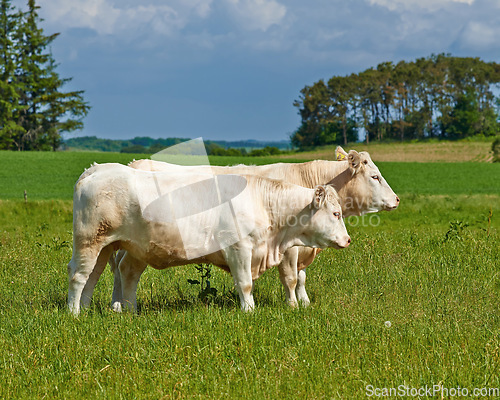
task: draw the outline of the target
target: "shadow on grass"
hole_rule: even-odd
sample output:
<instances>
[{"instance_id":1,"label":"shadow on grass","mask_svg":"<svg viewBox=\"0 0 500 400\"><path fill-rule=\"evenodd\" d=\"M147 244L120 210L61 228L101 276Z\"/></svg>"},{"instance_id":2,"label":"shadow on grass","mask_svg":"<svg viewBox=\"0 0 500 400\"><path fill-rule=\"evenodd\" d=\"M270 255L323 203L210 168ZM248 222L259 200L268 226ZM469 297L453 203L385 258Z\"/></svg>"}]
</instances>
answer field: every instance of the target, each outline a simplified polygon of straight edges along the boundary
<instances>
[{"instance_id":1,"label":"shadow on grass","mask_svg":"<svg viewBox=\"0 0 500 400\"><path fill-rule=\"evenodd\" d=\"M239 307L239 300L235 291L227 291L212 297L209 299L201 300L200 298L183 294L174 298L160 295L156 295L152 298L138 303L138 312L139 314L143 313L158 312L166 310L183 311L190 309L213 307L223 309L233 309Z\"/></svg>"},{"instance_id":2,"label":"shadow on grass","mask_svg":"<svg viewBox=\"0 0 500 400\"><path fill-rule=\"evenodd\" d=\"M202 299L197 296L188 294L178 286L176 288L176 294L172 295L156 293L148 298L138 299L138 315L145 314L156 313L166 311L175 311L182 312L188 310L212 308L232 310L240 309L240 302L239 297L235 289L224 287L219 290L216 295ZM255 288L253 293L255 301L257 307L279 307L286 304L283 296L277 296L276 293ZM45 309L51 309L55 308L62 312L68 311L67 300L67 293L55 290L49 292L43 305L40 306ZM87 313L93 313L101 315L108 314L111 310L111 303L95 296L89 308L81 311Z\"/></svg>"},{"instance_id":3,"label":"shadow on grass","mask_svg":"<svg viewBox=\"0 0 500 400\"><path fill-rule=\"evenodd\" d=\"M231 310L240 310L240 304L239 296L234 288L229 289L224 288L214 296L203 300L196 296L190 296L182 292L178 289L177 296L171 297L166 295L156 294L151 298L138 301L138 315L145 314L162 312L167 311L183 312L188 310L205 309L211 308ZM274 293L268 293L263 291L255 290L254 295L255 302L257 307L273 307L285 305L287 303Z\"/></svg>"}]
</instances>

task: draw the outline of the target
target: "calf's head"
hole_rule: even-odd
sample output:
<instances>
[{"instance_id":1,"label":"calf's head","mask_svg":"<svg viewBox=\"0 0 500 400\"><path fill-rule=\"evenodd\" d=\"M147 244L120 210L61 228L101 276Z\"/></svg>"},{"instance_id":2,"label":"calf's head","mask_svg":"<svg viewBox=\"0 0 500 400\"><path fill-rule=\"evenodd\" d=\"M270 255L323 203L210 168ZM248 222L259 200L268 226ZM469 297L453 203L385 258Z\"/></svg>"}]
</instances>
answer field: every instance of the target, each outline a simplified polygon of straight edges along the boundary
<instances>
[{"instance_id":1,"label":"calf's head","mask_svg":"<svg viewBox=\"0 0 500 400\"><path fill-rule=\"evenodd\" d=\"M344 216L357 215L368 213L377 212L383 210L389 211L397 208L400 201L399 197L396 195L371 159L370 155L366 152L359 152L352 150L347 153L340 146L336 148L337 159L347 159L348 167L344 174L348 178L347 181L339 190Z\"/></svg>"},{"instance_id":2,"label":"calf's head","mask_svg":"<svg viewBox=\"0 0 500 400\"><path fill-rule=\"evenodd\" d=\"M306 246L320 248L332 247L337 248L344 248L348 246L351 240L347 232L342 216L342 211L336 191L329 185L319 185L314 188L314 196L309 208L306 212L308 216L302 226L302 240Z\"/></svg>"}]
</instances>

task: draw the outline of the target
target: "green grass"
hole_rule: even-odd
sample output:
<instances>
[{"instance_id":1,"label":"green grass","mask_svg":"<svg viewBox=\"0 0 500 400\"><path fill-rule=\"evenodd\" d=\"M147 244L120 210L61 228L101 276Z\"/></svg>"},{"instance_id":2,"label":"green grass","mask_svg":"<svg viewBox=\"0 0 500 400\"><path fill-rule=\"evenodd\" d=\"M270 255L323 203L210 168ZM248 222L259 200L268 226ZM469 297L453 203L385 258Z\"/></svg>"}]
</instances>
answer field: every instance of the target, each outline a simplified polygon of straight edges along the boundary
<instances>
[{"instance_id":1,"label":"green grass","mask_svg":"<svg viewBox=\"0 0 500 400\"><path fill-rule=\"evenodd\" d=\"M129 156L83 153L72 153L75 159L47 153L0 153L0 194L7 199L17 181L5 172L6 167L12 172L25 163L20 173L41 189L52 183L57 196L44 191L51 200L36 200L36 190L26 205L22 200L0 200L0 399L51 398L148 399L171 398L364 398L367 385L382 387L441 385L450 388L500 388L500 201L497 166L472 164L423 164L385 163L380 166L384 176L402 197L400 209L348 220L348 229L354 242L343 251L325 250L308 270L307 290L312 301L310 308L288 309L276 269L268 271L255 285L256 310L248 315L241 312L230 276L214 267L212 284L219 292L208 306L198 298L198 289L186 281L199 277L193 266L172 268L165 271L145 270L138 291L139 315L116 315L109 309L113 279L108 268L103 274L95 292L91 309L74 319L66 310L67 280L66 265L71 257L72 221L71 189L75 178L91 160L128 162ZM67 171L47 179L52 171ZM38 170L38 179L31 177Z\"/></svg>"},{"instance_id":2,"label":"green grass","mask_svg":"<svg viewBox=\"0 0 500 400\"><path fill-rule=\"evenodd\" d=\"M33 152L14 152L0 151L0 199L23 199L24 190L28 191L28 199L72 199L74 184L82 172L92 163L117 162L125 164L135 159L148 158L144 155L135 154L76 152L59 152L55 153ZM398 194L438 194L449 195L482 193L487 194L500 194L500 164L482 163L408 163L380 162L376 163L384 176ZM267 157L210 157L211 165L231 165L241 163L257 165L280 161L293 162L298 160L283 160Z\"/></svg>"},{"instance_id":3,"label":"green grass","mask_svg":"<svg viewBox=\"0 0 500 400\"><path fill-rule=\"evenodd\" d=\"M453 210L444 197L415 197L393 213L381 213L379 227L349 227L354 243L344 251L325 250L308 270L308 290L313 305L307 309L291 310L286 306L276 270L272 270L257 281L255 293L257 308L252 314L241 313L229 274L214 269L212 283L220 292L208 307L197 298L197 288L188 284L187 279L197 277L196 269L188 266L159 271L148 269L142 278L138 294L140 312L138 316L113 314L109 309L112 282L109 270L104 273L97 287L92 308L76 319L67 314L65 302L67 290L66 265L71 255L71 201L43 201L25 205L21 202L6 201L0 202L0 264L0 381L0 398L78 398L90 396L100 398L292 398L355 398L364 396L366 386L387 387L404 384L414 387L441 383L449 387L499 387L498 368L500 361L500 318L497 307L500 302L498 195L490 198L459 196ZM445 241L450 222L461 217L470 225ZM494 213L488 234L487 217L490 206ZM421 210L421 220L411 224L417 210ZM459 208L467 209L472 216L459 212ZM384 321L392 321L388 329Z\"/></svg>"},{"instance_id":4,"label":"green grass","mask_svg":"<svg viewBox=\"0 0 500 400\"><path fill-rule=\"evenodd\" d=\"M391 186L398 194L425 195L448 195L452 196L460 194L500 194L500 163L416 163L394 162L378 162L379 169Z\"/></svg>"},{"instance_id":5,"label":"green grass","mask_svg":"<svg viewBox=\"0 0 500 400\"><path fill-rule=\"evenodd\" d=\"M0 198L7 199L22 199L26 189L29 199L72 199L73 193L73 186L80 174L94 162L100 163L115 162L126 164L135 159L150 158L144 154L130 154L95 152L18 152L0 151ZM280 161L276 158L268 157L215 157L210 157L210 164L215 165L228 165L242 163L253 165L265 164Z\"/></svg>"}]
</instances>

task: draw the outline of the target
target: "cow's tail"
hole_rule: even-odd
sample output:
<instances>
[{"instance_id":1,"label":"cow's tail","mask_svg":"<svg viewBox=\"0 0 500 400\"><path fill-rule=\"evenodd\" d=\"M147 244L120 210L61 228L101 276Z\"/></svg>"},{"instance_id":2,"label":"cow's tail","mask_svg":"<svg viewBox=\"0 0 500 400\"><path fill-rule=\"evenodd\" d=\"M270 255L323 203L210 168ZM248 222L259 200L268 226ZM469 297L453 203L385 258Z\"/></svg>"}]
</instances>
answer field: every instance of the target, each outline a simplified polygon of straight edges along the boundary
<instances>
[{"instance_id":1,"label":"cow's tail","mask_svg":"<svg viewBox=\"0 0 500 400\"><path fill-rule=\"evenodd\" d=\"M113 274L117 271L118 264L116 259L117 255L117 251L113 251L110 256L108 262L110 266L111 270Z\"/></svg>"},{"instance_id":2,"label":"cow's tail","mask_svg":"<svg viewBox=\"0 0 500 400\"><path fill-rule=\"evenodd\" d=\"M113 251L108 261L109 264L112 272L115 273L115 271L118 271L118 267L120 262L123 258L126 253L126 251L122 249L118 249L120 250Z\"/></svg>"}]
</instances>

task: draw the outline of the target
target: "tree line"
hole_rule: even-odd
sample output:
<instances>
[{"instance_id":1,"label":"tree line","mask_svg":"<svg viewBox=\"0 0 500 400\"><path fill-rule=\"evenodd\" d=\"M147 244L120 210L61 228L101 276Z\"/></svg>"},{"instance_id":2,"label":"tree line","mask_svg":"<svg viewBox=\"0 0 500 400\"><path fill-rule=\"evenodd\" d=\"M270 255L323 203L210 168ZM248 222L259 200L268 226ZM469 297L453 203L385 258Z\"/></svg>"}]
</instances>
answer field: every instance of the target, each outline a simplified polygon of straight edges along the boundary
<instances>
[{"instance_id":1,"label":"tree line","mask_svg":"<svg viewBox=\"0 0 500 400\"><path fill-rule=\"evenodd\" d=\"M112 139L98 138L95 136L86 136L82 137L70 138L62 141L60 148L62 150L94 151L111 152L136 153L155 153L169 147L190 140L183 138L160 138L156 139L148 137L135 137L132 139Z\"/></svg>"},{"instance_id":2,"label":"tree line","mask_svg":"<svg viewBox=\"0 0 500 400\"><path fill-rule=\"evenodd\" d=\"M217 142L206 140L204 144L207 155L214 156L222 156L241 157L247 156L252 157L277 155L286 153L288 151L283 151L274 146L267 146L260 148L252 149L248 150L244 147L236 148L238 147L226 147ZM143 145L138 143L123 147L120 151L122 153L153 154L165 149L165 148L172 145L163 145L163 139L159 139L148 146ZM187 141L190 139L183 139L180 141ZM132 139L132 144L136 140Z\"/></svg>"},{"instance_id":3,"label":"tree line","mask_svg":"<svg viewBox=\"0 0 500 400\"><path fill-rule=\"evenodd\" d=\"M59 149L64 150L96 151L147 154L154 154L168 147L191 140L187 138L159 138L155 139L150 137L136 137L132 139L124 140L98 138L94 136L84 136L86 137L72 138L64 140ZM206 140L204 142L206 151L208 155L226 156L266 156L282 154L289 150L289 142L285 141L272 142L266 141L249 140L229 141L216 141Z\"/></svg>"},{"instance_id":4,"label":"tree line","mask_svg":"<svg viewBox=\"0 0 500 400\"><path fill-rule=\"evenodd\" d=\"M61 133L83 128L83 119L91 107L83 100L83 91L62 92L62 87L72 79L61 78L56 71L57 64L48 49L59 33L45 35L39 24L42 20L38 15L38 8L34 0L27 1L27 11L13 8L10 0L0 0L0 149L15 150L56 150L61 142Z\"/></svg>"},{"instance_id":5,"label":"tree line","mask_svg":"<svg viewBox=\"0 0 500 400\"><path fill-rule=\"evenodd\" d=\"M482 61L478 58L467 58L453 57L448 54L439 54L409 62L402 61L398 63L386 62L357 74L346 76L334 76L326 82L322 80L303 88L299 97L294 103L301 117L301 125L291 136L292 145L301 148L336 143L344 143L356 141L364 135L367 143L371 141L424 139L429 138L458 139L476 135L495 136L500 132L499 114L500 100L500 64Z\"/></svg>"}]
</instances>

